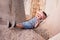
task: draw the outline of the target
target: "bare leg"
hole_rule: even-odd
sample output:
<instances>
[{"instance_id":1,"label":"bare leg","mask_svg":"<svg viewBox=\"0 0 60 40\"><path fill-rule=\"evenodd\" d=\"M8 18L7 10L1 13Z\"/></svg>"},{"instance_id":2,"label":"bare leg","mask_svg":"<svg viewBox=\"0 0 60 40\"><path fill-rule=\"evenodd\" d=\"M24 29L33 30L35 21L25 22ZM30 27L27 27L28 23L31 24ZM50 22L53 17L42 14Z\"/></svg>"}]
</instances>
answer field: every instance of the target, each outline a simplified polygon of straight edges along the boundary
<instances>
[{"instance_id":1,"label":"bare leg","mask_svg":"<svg viewBox=\"0 0 60 40\"><path fill-rule=\"evenodd\" d=\"M22 24L16 24L16 28L24 28Z\"/></svg>"}]
</instances>

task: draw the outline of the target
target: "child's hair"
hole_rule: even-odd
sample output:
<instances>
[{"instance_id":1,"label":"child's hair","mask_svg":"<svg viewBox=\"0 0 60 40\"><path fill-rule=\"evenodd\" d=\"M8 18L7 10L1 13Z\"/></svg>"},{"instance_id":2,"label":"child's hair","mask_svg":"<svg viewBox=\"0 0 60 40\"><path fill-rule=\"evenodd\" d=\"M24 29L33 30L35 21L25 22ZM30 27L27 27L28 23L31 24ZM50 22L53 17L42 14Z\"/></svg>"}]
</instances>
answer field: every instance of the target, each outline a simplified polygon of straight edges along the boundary
<instances>
[{"instance_id":1,"label":"child's hair","mask_svg":"<svg viewBox=\"0 0 60 40\"><path fill-rule=\"evenodd\" d=\"M43 10L43 14L47 17L47 15Z\"/></svg>"}]
</instances>

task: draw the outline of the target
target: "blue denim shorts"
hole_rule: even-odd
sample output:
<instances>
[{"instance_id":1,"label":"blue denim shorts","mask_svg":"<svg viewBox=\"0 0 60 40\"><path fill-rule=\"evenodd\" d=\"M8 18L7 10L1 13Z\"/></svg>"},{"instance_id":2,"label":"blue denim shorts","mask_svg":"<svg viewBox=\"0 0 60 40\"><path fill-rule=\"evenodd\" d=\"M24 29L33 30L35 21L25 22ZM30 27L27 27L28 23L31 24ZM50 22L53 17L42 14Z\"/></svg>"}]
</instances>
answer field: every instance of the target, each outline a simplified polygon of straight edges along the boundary
<instances>
[{"instance_id":1,"label":"blue denim shorts","mask_svg":"<svg viewBox=\"0 0 60 40\"><path fill-rule=\"evenodd\" d=\"M36 17L32 18L31 20L24 22L22 22L22 24L25 29L29 29L34 28L35 25L37 20Z\"/></svg>"}]
</instances>

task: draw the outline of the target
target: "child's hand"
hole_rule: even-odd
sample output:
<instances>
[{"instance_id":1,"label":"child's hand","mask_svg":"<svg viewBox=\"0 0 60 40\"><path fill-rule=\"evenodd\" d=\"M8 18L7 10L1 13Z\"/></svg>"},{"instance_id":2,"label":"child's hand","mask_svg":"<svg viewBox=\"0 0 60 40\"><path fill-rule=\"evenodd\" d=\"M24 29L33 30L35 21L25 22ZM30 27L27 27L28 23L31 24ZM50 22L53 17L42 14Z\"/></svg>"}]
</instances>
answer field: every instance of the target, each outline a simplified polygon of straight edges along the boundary
<instances>
[{"instance_id":1,"label":"child's hand","mask_svg":"<svg viewBox=\"0 0 60 40\"><path fill-rule=\"evenodd\" d=\"M37 19L40 20L42 19L42 12L37 11L36 16Z\"/></svg>"},{"instance_id":2,"label":"child's hand","mask_svg":"<svg viewBox=\"0 0 60 40\"><path fill-rule=\"evenodd\" d=\"M40 20L42 19L43 21L46 17L43 12L44 11L37 11L36 16L37 19Z\"/></svg>"}]
</instances>

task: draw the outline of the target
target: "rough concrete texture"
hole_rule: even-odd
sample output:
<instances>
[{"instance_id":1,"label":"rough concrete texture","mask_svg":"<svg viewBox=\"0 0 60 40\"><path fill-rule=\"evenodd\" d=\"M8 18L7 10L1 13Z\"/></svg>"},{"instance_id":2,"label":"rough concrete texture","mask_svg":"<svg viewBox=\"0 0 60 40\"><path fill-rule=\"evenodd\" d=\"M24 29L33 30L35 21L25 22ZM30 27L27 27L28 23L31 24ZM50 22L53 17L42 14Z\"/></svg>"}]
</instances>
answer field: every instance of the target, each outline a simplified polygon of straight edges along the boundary
<instances>
[{"instance_id":1,"label":"rough concrete texture","mask_svg":"<svg viewBox=\"0 0 60 40\"><path fill-rule=\"evenodd\" d=\"M31 29L19 29L15 28L11 29L7 28L6 25L0 25L0 40L44 40L41 36Z\"/></svg>"}]
</instances>

